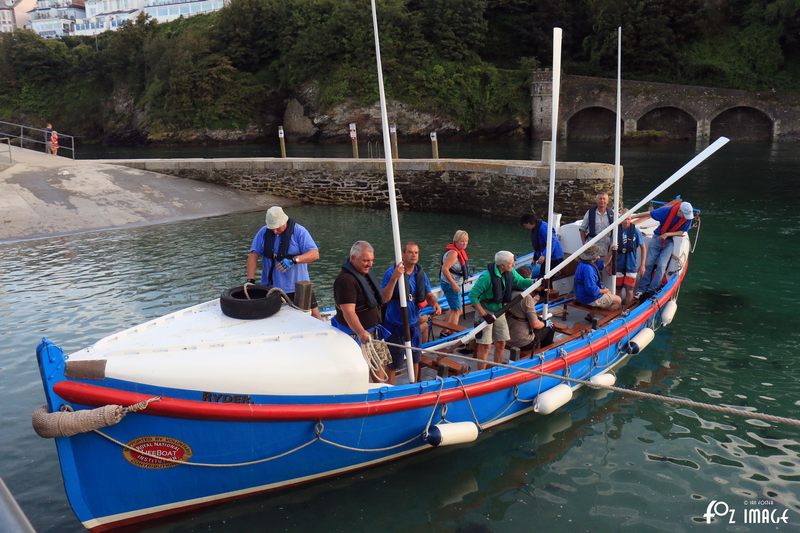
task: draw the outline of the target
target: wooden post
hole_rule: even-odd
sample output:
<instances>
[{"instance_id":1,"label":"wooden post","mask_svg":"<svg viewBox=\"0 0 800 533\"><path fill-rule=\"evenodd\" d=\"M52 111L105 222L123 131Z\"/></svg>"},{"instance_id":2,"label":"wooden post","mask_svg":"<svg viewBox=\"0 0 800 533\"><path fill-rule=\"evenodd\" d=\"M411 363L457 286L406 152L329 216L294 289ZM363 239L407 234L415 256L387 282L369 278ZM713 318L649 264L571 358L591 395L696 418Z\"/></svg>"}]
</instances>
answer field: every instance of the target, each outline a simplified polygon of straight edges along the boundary
<instances>
[{"instance_id":1,"label":"wooden post","mask_svg":"<svg viewBox=\"0 0 800 533\"><path fill-rule=\"evenodd\" d=\"M281 158L286 158L286 151L283 126L281 125L282 126L278 126L278 134L280 145L281 154Z\"/></svg>"},{"instance_id":2,"label":"wooden post","mask_svg":"<svg viewBox=\"0 0 800 533\"><path fill-rule=\"evenodd\" d=\"M543 164L549 164L550 159L551 155L552 146L551 141L543 141L542 143L541 160Z\"/></svg>"},{"instance_id":3,"label":"wooden post","mask_svg":"<svg viewBox=\"0 0 800 533\"><path fill-rule=\"evenodd\" d=\"M438 145L437 136L436 132L431 132L430 137L432 145L432 153L433 159L439 159Z\"/></svg>"},{"instance_id":4,"label":"wooden post","mask_svg":"<svg viewBox=\"0 0 800 533\"><path fill-rule=\"evenodd\" d=\"M390 126L390 133L392 152L392 159L399 159L398 145L397 132L397 126L394 124Z\"/></svg>"},{"instance_id":5,"label":"wooden post","mask_svg":"<svg viewBox=\"0 0 800 533\"><path fill-rule=\"evenodd\" d=\"M352 147L353 153L353 158L358 159L359 157L356 126L356 123L349 123L349 130Z\"/></svg>"}]
</instances>

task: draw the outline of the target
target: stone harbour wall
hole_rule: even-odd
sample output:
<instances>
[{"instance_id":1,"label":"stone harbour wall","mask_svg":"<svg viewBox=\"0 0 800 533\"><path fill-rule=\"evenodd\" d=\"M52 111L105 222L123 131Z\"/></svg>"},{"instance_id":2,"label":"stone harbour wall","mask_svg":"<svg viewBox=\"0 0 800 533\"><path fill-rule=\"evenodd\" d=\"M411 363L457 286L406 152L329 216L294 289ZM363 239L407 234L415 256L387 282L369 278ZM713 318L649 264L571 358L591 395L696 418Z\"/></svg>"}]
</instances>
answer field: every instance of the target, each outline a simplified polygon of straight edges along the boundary
<instances>
[{"instance_id":1,"label":"stone harbour wall","mask_svg":"<svg viewBox=\"0 0 800 533\"><path fill-rule=\"evenodd\" d=\"M104 161L134 168L227 186L242 191L264 193L313 203L383 208L388 205L385 161L376 159L340 159L258 158L254 159L188 159ZM453 159L423 160L400 159L394 162L395 183L399 210L440 211L464 213L496 218L514 219L532 210L546 218L549 181L549 166L533 161L457 160ZM555 209L569 219L582 217L598 191L613 191L613 165L594 163L560 163L556 164L556 186Z\"/></svg>"}]
</instances>

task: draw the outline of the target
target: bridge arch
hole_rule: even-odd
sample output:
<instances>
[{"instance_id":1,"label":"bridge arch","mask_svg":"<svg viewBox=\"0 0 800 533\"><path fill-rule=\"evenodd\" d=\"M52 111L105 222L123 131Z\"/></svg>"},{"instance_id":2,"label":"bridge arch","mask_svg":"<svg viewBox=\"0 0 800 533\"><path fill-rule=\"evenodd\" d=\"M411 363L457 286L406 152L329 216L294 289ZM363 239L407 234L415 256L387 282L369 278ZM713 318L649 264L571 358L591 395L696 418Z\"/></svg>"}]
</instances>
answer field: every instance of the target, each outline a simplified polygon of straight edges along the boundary
<instances>
[{"instance_id":1,"label":"bridge arch","mask_svg":"<svg viewBox=\"0 0 800 533\"><path fill-rule=\"evenodd\" d=\"M669 105L664 105L660 106L653 106L640 117L637 121L637 131L650 130L665 131L670 139L680 139L684 140L695 139L697 134L697 120L692 114L685 110L675 106Z\"/></svg>"},{"instance_id":2,"label":"bridge arch","mask_svg":"<svg viewBox=\"0 0 800 533\"><path fill-rule=\"evenodd\" d=\"M616 115L615 111L603 106L589 106L578 110L569 117L566 121L566 139L583 140L614 139L616 132L615 119ZM624 129L624 124L621 119L622 128Z\"/></svg>"},{"instance_id":3,"label":"bridge arch","mask_svg":"<svg viewBox=\"0 0 800 533\"><path fill-rule=\"evenodd\" d=\"M712 140L721 136L725 136L735 140L764 141L772 140L774 131L774 120L765 112L753 106L734 106L722 111L710 120L710 136Z\"/></svg>"}]
</instances>

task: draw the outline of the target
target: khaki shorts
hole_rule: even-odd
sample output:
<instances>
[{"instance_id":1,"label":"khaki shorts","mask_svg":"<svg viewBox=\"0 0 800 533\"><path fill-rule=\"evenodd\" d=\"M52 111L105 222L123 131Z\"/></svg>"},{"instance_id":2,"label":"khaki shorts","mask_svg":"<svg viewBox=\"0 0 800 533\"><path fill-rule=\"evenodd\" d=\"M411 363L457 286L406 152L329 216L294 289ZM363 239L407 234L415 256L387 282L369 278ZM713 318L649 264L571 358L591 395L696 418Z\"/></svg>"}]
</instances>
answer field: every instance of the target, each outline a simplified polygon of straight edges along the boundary
<instances>
[{"instance_id":1,"label":"khaki shorts","mask_svg":"<svg viewBox=\"0 0 800 533\"><path fill-rule=\"evenodd\" d=\"M589 304L591 307L604 308L610 308L614 303L614 296L610 293L605 293L599 298L593 302Z\"/></svg>"},{"instance_id":2,"label":"khaki shorts","mask_svg":"<svg viewBox=\"0 0 800 533\"><path fill-rule=\"evenodd\" d=\"M493 344L493 342L510 340L510 335L507 321L505 315L500 315L493 324L489 325L479 333L476 339L476 343L487 345Z\"/></svg>"}]
</instances>

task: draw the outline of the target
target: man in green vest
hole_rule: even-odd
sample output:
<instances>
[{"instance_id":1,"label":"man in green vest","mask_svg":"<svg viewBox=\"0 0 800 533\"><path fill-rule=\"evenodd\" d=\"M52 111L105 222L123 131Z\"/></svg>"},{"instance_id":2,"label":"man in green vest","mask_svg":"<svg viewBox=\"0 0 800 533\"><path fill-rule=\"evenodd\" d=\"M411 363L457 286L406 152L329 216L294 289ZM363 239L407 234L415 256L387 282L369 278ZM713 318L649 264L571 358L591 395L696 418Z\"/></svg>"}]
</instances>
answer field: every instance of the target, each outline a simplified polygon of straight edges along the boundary
<instances>
[{"instance_id":1,"label":"man in green vest","mask_svg":"<svg viewBox=\"0 0 800 533\"><path fill-rule=\"evenodd\" d=\"M512 300L512 290L523 290L533 285L533 280L525 278L514 270L515 255L508 251L500 251L495 254L494 263L488 264L487 270L478 277L470 291L470 300L474 306L476 313L476 319L479 315L488 325L476 338L477 345L475 353L475 357L483 361L487 360L490 345L494 343L494 362L503 362L505 346L510 337L508 325L504 315L495 316L501 309ZM479 370L485 369L487 365L479 362Z\"/></svg>"}]
</instances>

